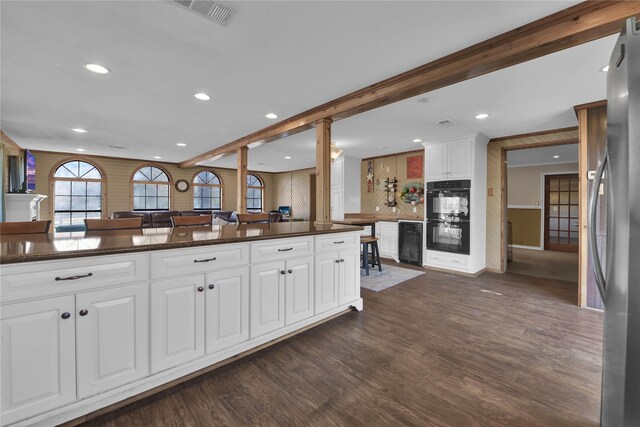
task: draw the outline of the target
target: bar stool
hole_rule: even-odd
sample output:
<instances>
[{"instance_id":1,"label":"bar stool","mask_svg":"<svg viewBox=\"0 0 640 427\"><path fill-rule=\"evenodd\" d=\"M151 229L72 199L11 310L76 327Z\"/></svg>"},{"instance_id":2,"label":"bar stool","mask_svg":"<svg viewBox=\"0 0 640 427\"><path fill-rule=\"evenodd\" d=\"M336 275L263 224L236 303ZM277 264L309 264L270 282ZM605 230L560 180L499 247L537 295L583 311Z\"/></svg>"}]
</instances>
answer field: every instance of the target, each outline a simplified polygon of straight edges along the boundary
<instances>
[{"instance_id":1,"label":"bar stool","mask_svg":"<svg viewBox=\"0 0 640 427\"><path fill-rule=\"evenodd\" d=\"M362 248L362 264L361 268L365 268L365 275L368 276L369 274L369 246L371 246L372 254L372 266L377 265L380 272L382 271L380 260L378 244L378 237L360 236L360 241Z\"/></svg>"}]
</instances>

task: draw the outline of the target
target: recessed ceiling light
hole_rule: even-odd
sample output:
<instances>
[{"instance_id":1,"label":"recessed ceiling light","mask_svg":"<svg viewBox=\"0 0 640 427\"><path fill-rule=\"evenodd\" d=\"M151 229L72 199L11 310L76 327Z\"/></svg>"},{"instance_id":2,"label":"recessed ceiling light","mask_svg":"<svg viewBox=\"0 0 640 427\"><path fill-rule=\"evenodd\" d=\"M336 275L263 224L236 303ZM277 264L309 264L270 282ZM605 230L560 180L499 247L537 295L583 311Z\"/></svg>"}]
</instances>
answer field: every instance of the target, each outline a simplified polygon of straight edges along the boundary
<instances>
[{"instance_id":1,"label":"recessed ceiling light","mask_svg":"<svg viewBox=\"0 0 640 427\"><path fill-rule=\"evenodd\" d=\"M110 72L111 71L107 68L101 65L97 64L86 64L84 65L85 69L86 69L95 73L102 74L106 74Z\"/></svg>"},{"instance_id":2,"label":"recessed ceiling light","mask_svg":"<svg viewBox=\"0 0 640 427\"><path fill-rule=\"evenodd\" d=\"M480 113L475 116L476 119L485 119L491 116L487 113Z\"/></svg>"},{"instance_id":3,"label":"recessed ceiling light","mask_svg":"<svg viewBox=\"0 0 640 427\"><path fill-rule=\"evenodd\" d=\"M266 118L273 119L277 119L278 117L278 115L274 113L269 113L265 115Z\"/></svg>"},{"instance_id":4,"label":"recessed ceiling light","mask_svg":"<svg viewBox=\"0 0 640 427\"><path fill-rule=\"evenodd\" d=\"M418 138L412 140L414 141L412 142L417 143L422 142L422 140Z\"/></svg>"},{"instance_id":5,"label":"recessed ceiling light","mask_svg":"<svg viewBox=\"0 0 640 427\"><path fill-rule=\"evenodd\" d=\"M76 148L75 150L79 152L82 152L87 151L83 148Z\"/></svg>"},{"instance_id":6,"label":"recessed ceiling light","mask_svg":"<svg viewBox=\"0 0 640 427\"><path fill-rule=\"evenodd\" d=\"M283 158L288 160L292 158L291 156L286 156Z\"/></svg>"},{"instance_id":7,"label":"recessed ceiling light","mask_svg":"<svg viewBox=\"0 0 640 427\"><path fill-rule=\"evenodd\" d=\"M73 128L72 131L79 133L87 133L87 130L80 128Z\"/></svg>"},{"instance_id":8,"label":"recessed ceiling light","mask_svg":"<svg viewBox=\"0 0 640 427\"><path fill-rule=\"evenodd\" d=\"M561 156L557 155L554 155L553 158L555 159L557 159Z\"/></svg>"},{"instance_id":9,"label":"recessed ceiling light","mask_svg":"<svg viewBox=\"0 0 640 427\"><path fill-rule=\"evenodd\" d=\"M607 65L605 66L599 69L601 70L598 70L605 73L608 72L610 67L608 66L610 65Z\"/></svg>"},{"instance_id":10,"label":"recessed ceiling light","mask_svg":"<svg viewBox=\"0 0 640 427\"><path fill-rule=\"evenodd\" d=\"M162 157L160 156L155 156L152 158L157 159L162 159Z\"/></svg>"},{"instance_id":11,"label":"recessed ceiling light","mask_svg":"<svg viewBox=\"0 0 640 427\"><path fill-rule=\"evenodd\" d=\"M176 145L180 147L184 147L188 144L182 143L177 143Z\"/></svg>"},{"instance_id":12,"label":"recessed ceiling light","mask_svg":"<svg viewBox=\"0 0 640 427\"><path fill-rule=\"evenodd\" d=\"M205 101L210 100L210 96L208 94L204 93L197 93L193 95L195 96L194 97L199 100Z\"/></svg>"}]
</instances>

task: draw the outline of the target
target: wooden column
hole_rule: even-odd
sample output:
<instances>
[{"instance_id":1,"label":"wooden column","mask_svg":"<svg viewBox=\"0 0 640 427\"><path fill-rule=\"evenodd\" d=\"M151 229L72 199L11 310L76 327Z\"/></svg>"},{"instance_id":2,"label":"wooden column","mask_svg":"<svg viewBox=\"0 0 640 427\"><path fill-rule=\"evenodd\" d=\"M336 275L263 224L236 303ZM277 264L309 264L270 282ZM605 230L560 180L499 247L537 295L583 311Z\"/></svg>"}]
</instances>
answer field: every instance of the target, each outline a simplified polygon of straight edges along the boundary
<instances>
[{"instance_id":1,"label":"wooden column","mask_svg":"<svg viewBox=\"0 0 640 427\"><path fill-rule=\"evenodd\" d=\"M244 146L237 150L237 184L236 182L237 190L237 205L236 209L238 213L246 213L247 207L247 169L248 151L248 147Z\"/></svg>"},{"instance_id":2,"label":"wooden column","mask_svg":"<svg viewBox=\"0 0 640 427\"><path fill-rule=\"evenodd\" d=\"M322 119L316 122L316 218L315 225L328 225L332 224L331 219L330 194L331 168L331 119Z\"/></svg>"}]
</instances>

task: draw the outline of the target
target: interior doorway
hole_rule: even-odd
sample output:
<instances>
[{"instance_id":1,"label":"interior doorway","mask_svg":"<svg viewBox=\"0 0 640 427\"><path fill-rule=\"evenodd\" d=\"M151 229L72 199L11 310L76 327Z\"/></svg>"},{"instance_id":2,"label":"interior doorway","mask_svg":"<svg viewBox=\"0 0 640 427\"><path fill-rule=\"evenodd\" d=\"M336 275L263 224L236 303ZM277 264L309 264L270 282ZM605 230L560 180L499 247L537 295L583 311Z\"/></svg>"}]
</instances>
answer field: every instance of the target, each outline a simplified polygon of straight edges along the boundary
<instances>
[{"instance_id":1,"label":"interior doorway","mask_svg":"<svg viewBox=\"0 0 640 427\"><path fill-rule=\"evenodd\" d=\"M579 261L578 252L580 213L578 143L513 149L506 152L506 163L505 186L507 231L509 243L506 272L578 284L579 277Z\"/></svg>"}]
</instances>

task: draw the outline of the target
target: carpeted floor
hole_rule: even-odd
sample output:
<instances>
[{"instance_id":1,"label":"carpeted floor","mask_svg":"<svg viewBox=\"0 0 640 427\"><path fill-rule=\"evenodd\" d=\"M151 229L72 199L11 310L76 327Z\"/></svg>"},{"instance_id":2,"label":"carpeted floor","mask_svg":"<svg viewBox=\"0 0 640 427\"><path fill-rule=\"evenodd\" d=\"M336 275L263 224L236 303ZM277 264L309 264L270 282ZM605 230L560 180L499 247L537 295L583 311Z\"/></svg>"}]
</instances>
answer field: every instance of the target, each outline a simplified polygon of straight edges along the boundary
<instances>
[{"instance_id":1,"label":"carpeted floor","mask_svg":"<svg viewBox=\"0 0 640 427\"><path fill-rule=\"evenodd\" d=\"M377 268L370 268L370 275L366 277L363 269L361 269L361 287L377 292L406 281L425 273L422 271L386 264L382 264L382 272L379 272Z\"/></svg>"},{"instance_id":2,"label":"carpeted floor","mask_svg":"<svg viewBox=\"0 0 640 427\"><path fill-rule=\"evenodd\" d=\"M578 283L578 254L565 252L532 250L517 248L513 248L513 262L509 263L507 268L507 272L529 276L559 280Z\"/></svg>"}]
</instances>

